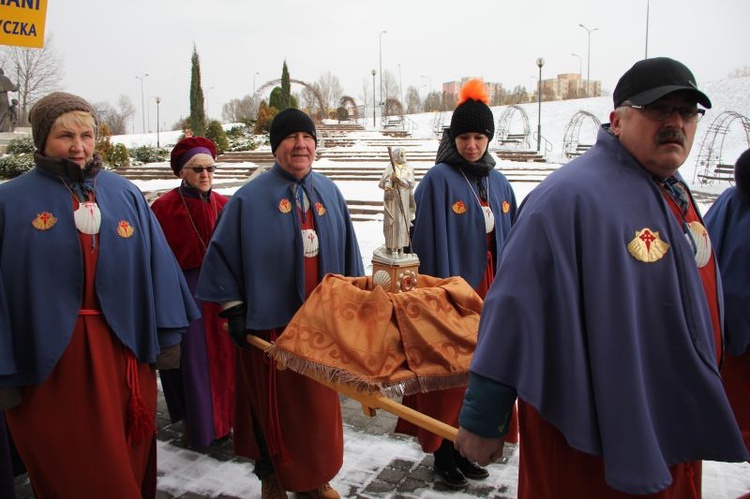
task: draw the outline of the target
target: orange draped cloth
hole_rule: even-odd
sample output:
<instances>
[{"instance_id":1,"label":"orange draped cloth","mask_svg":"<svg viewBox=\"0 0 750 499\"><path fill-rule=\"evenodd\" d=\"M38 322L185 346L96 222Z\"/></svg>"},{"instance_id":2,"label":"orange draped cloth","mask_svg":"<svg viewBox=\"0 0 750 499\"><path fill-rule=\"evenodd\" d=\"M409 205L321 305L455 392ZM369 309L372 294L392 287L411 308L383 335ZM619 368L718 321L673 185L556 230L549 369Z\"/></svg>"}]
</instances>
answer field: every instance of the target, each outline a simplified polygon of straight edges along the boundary
<instances>
[{"instance_id":1,"label":"orange draped cloth","mask_svg":"<svg viewBox=\"0 0 750 499\"><path fill-rule=\"evenodd\" d=\"M469 367L476 343L482 300L466 281L459 277L442 279L424 275L418 275L419 288L405 293L389 293L378 286L373 287L371 276L354 278L329 273L310 295L268 352L280 365L315 378L338 381L354 385L358 389L394 397L467 385Z\"/></svg>"}]
</instances>

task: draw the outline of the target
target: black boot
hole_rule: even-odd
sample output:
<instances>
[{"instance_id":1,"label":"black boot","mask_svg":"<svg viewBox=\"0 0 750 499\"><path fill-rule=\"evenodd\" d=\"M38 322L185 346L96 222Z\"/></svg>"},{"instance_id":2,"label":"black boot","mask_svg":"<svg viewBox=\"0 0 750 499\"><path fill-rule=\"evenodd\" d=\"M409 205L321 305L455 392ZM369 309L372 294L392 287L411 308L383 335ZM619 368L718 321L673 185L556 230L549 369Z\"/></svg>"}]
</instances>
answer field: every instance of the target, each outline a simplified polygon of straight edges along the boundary
<instances>
[{"instance_id":1,"label":"black boot","mask_svg":"<svg viewBox=\"0 0 750 499\"><path fill-rule=\"evenodd\" d=\"M459 452L454 449L454 459L457 467L467 479L480 480L486 479L489 476L489 472L484 468L462 456Z\"/></svg>"},{"instance_id":2,"label":"black boot","mask_svg":"<svg viewBox=\"0 0 750 499\"><path fill-rule=\"evenodd\" d=\"M465 476L459 468L454 457L454 452L453 443L447 440L443 440L440 447L434 453L434 467L437 477L450 488L456 490L464 488L468 486L468 481Z\"/></svg>"}]
</instances>

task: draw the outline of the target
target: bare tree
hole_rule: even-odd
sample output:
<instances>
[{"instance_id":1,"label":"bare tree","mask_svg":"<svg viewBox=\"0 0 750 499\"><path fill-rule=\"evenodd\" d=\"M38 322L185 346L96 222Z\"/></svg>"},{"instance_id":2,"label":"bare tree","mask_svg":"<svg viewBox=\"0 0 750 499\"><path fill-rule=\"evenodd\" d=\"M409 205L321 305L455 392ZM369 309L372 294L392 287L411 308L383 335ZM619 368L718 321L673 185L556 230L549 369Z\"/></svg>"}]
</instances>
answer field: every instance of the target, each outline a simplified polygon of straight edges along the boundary
<instances>
[{"instance_id":1,"label":"bare tree","mask_svg":"<svg viewBox=\"0 0 750 499\"><path fill-rule=\"evenodd\" d=\"M51 35L46 41L43 48L16 47L12 46L3 48L5 61L10 67L6 68L6 74L12 79L17 78L19 89L19 97L21 112L19 116L19 124L28 124L27 118L30 107L40 98L58 88L59 83L62 79L64 74L62 57L55 52Z\"/></svg>"},{"instance_id":2,"label":"bare tree","mask_svg":"<svg viewBox=\"0 0 750 499\"><path fill-rule=\"evenodd\" d=\"M324 114L327 115L328 111L337 107L340 99L343 94L343 90L339 81L338 77L329 72L327 72L319 77L315 85L323 100L323 104L325 107Z\"/></svg>"},{"instance_id":3,"label":"bare tree","mask_svg":"<svg viewBox=\"0 0 750 499\"><path fill-rule=\"evenodd\" d=\"M300 96L300 101L302 108L311 110L320 107L315 93L309 88L305 86L302 89ZM314 82L313 86L317 88L318 84Z\"/></svg>"},{"instance_id":4,"label":"bare tree","mask_svg":"<svg viewBox=\"0 0 750 499\"><path fill-rule=\"evenodd\" d=\"M256 106L251 95L246 95L241 99L233 99L223 105L222 110L222 118L225 122L232 123L245 122L252 119L255 115L256 110Z\"/></svg>"},{"instance_id":5,"label":"bare tree","mask_svg":"<svg viewBox=\"0 0 750 499\"><path fill-rule=\"evenodd\" d=\"M406 90L406 94L405 98L406 102L406 114L413 114L422 112L422 103L419 94L418 88L414 86L409 86Z\"/></svg>"},{"instance_id":6,"label":"bare tree","mask_svg":"<svg viewBox=\"0 0 750 499\"><path fill-rule=\"evenodd\" d=\"M136 109L129 96L123 94L118 97L118 108L114 108L105 102L94 104L100 119L101 123L106 124L113 135L122 135L127 133L127 125L133 116L135 115Z\"/></svg>"},{"instance_id":7,"label":"bare tree","mask_svg":"<svg viewBox=\"0 0 750 499\"><path fill-rule=\"evenodd\" d=\"M386 70L383 74L383 98L387 100L388 99L395 99L400 102L401 98L400 94L399 83L394 75L390 70Z\"/></svg>"}]
</instances>

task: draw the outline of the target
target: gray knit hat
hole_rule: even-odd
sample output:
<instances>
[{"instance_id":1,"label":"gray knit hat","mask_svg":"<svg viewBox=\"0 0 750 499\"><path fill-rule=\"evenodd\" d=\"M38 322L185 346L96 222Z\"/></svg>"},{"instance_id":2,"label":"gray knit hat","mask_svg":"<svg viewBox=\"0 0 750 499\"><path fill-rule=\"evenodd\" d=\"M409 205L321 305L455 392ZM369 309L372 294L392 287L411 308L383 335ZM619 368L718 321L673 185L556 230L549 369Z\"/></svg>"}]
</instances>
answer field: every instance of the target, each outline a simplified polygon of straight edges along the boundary
<instances>
[{"instance_id":1,"label":"gray knit hat","mask_svg":"<svg viewBox=\"0 0 750 499\"><path fill-rule=\"evenodd\" d=\"M35 146L39 152L43 152L49 133L56 119L60 116L68 112L75 111L81 111L90 113L93 117L96 125L98 128L98 121L96 111L87 101L80 97L66 92L54 92L44 97L35 103L29 114L29 118L32 128L32 135Z\"/></svg>"}]
</instances>

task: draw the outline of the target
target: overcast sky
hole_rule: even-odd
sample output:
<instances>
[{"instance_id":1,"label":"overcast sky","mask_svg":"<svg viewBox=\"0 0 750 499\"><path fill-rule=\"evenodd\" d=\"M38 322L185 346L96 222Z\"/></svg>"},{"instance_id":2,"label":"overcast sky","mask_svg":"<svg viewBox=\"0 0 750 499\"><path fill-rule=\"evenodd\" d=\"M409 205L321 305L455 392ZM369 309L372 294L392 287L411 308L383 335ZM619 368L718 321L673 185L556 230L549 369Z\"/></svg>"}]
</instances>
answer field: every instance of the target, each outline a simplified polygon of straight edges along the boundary
<instances>
[{"instance_id":1,"label":"overcast sky","mask_svg":"<svg viewBox=\"0 0 750 499\"><path fill-rule=\"evenodd\" d=\"M156 129L156 96L161 96L160 122L169 126L189 113L190 60L194 43L200 55L203 85L209 117L220 118L222 104L250 93L268 80L280 77L283 60L287 61L291 78L312 83L328 70L338 77L345 93L360 102L366 85L371 99L372 69L382 69L401 79L404 89L410 85L438 90L443 82L476 75L511 89L516 85L536 87L537 57L545 58L542 79L580 70L586 78L589 34L579 23L591 29L590 79L602 81L603 89L611 91L620 75L646 53L646 13L649 6L648 57L667 55L688 64L700 83L724 78L733 70L750 66L750 30L746 29L750 13L749 0L632 0L624 1L580 0L525 0L521 1L481 0L462 2L399 0L326 0L321 2L228 0L48 0L46 32L65 64L62 88L91 100L115 103L120 93L130 96L136 106L135 132L142 129L140 75L150 75L142 80L149 128Z\"/></svg>"}]
</instances>

